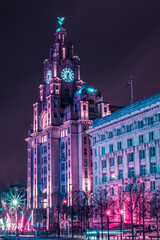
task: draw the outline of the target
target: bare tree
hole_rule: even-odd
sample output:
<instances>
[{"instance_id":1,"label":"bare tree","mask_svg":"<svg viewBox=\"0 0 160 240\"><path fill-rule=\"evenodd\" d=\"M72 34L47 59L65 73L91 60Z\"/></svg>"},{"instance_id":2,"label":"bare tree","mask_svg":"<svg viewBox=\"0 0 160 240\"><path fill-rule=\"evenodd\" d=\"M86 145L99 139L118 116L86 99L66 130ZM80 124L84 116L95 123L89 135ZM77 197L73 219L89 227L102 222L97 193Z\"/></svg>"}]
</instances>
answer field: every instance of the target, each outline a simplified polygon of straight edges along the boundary
<instances>
[{"instance_id":1,"label":"bare tree","mask_svg":"<svg viewBox=\"0 0 160 240\"><path fill-rule=\"evenodd\" d=\"M101 223L102 239L103 237L103 222L105 214L106 216L107 211L109 211L113 213L113 208L112 208L114 204L114 202L113 197L109 196L104 197L102 191L103 190L101 190L97 191L94 195L93 203L94 207L94 213L95 215L100 217ZM108 227L109 229L109 226Z\"/></svg>"},{"instance_id":2,"label":"bare tree","mask_svg":"<svg viewBox=\"0 0 160 240\"><path fill-rule=\"evenodd\" d=\"M137 194L136 199L137 197L137 203L136 214L139 220L139 225L140 233L141 235L141 223L143 220L143 239L145 240L145 219L149 217L149 211L150 203L149 205L150 197L150 191L145 190L145 182L143 178L142 181L137 182L138 190L137 189Z\"/></svg>"},{"instance_id":3,"label":"bare tree","mask_svg":"<svg viewBox=\"0 0 160 240\"><path fill-rule=\"evenodd\" d=\"M159 237L159 227L160 211L160 188L159 188L153 193L152 194L150 201L150 209L151 217L156 219L157 233L157 237Z\"/></svg>"}]
</instances>

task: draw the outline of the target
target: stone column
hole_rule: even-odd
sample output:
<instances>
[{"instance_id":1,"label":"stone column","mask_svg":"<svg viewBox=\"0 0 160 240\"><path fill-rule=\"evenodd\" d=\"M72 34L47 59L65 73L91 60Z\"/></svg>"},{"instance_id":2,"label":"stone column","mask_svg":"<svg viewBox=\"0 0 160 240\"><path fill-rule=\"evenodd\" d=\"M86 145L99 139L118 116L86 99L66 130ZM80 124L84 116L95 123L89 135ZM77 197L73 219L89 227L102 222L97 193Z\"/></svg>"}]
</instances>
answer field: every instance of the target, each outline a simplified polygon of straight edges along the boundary
<instances>
[{"instance_id":1,"label":"stone column","mask_svg":"<svg viewBox=\"0 0 160 240\"><path fill-rule=\"evenodd\" d=\"M117 154L115 154L114 159L115 163L114 161L115 167L114 165L115 170L115 174L117 180L119 175L118 166L118 158Z\"/></svg>"},{"instance_id":2,"label":"stone column","mask_svg":"<svg viewBox=\"0 0 160 240\"><path fill-rule=\"evenodd\" d=\"M160 140L157 140L156 143L156 169L157 173L160 173Z\"/></svg>"},{"instance_id":3,"label":"stone column","mask_svg":"<svg viewBox=\"0 0 160 240\"><path fill-rule=\"evenodd\" d=\"M140 175L140 163L139 154L139 150L137 146L135 147L134 158L134 163L135 175L138 176Z\"/></svg>"},{"instance_id":4,"label":"stone column","mask_svg":"<svg viewBox=\"0 0 160 240\"><path fill-rule=\"evenodd\" d=\"M109 157L106 158L107 174L107 181L110 181L110 164Z\"/></svg>"},{"instance_id":5,"label":"stone column","mask_svg":"<svg viewBox=\"0 0 160 240\"><path fill-rule=\"evenodd\" d=\"M124 178L128 178L128 164L127 151L125 150L123 150L123 176Z\"/></svg>"},{"instance_id":6,"label":"stone column","mask_svg":"<svg viewBox=\"0 0 160 240\"><path fill-rule=\"evenodd\" d=\"M146 175L150 174L150 156L149 147L147 143L145 146L145 152L146 166L145 164L146 168Z\"/></svg>"}]
</instances>

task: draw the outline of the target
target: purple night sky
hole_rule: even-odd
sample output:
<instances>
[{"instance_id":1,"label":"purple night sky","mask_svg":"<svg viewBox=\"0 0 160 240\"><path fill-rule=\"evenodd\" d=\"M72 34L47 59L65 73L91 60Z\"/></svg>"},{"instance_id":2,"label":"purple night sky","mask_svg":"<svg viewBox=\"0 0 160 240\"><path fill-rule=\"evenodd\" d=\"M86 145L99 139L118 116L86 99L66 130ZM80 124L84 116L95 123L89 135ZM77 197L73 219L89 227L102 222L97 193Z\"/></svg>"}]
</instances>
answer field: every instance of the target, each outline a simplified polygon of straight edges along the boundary
<instances>
[{"instance_id":1,"label":"purple night sky","mask_svg":"<svg viewBox=\"0 0 160 240\"><path fill-rule=\"evenodd\" d=\"M125 105L129 104L130 92L129 86L123 86L123 83L128 81L131 75L133 76L134 86L134 95L135 101L160 92L160 0L133 0L135 1L123 0L78 1L72 0L59 1L53 0L39 0L35 1L31 0L24 1L20 0L1 0L0 9L0 27L1 31L0 44L0 74L1 84L0 105L1 111L0 124L1 128L0 141L0 187L6 187L14 183L26 181L27 148L24 140L32 122L32 104L36 102L39 98L39 86L43 81L43 60L49 56L49 49L54 39L54 34L57 27L57 16L65 16L66 18L64 26L68 33L68 39L74 43L75 49L75 54L79 56L81 60L81 78L101 91L105 100L115 105Z\"/></svg>"}]
</instances>

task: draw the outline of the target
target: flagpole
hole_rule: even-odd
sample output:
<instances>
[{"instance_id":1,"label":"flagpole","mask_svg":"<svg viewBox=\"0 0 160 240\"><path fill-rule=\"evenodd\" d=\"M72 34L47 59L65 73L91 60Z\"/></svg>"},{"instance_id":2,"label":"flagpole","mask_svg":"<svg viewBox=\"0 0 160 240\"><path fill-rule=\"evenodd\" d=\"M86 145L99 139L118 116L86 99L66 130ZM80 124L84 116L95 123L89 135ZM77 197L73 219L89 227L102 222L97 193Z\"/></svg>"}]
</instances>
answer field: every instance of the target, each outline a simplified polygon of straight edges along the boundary
<instances>
[{"instance_id":1,"label":"flagpole","mask_svg":"<svg viewBox=\"0 0 160 240\"><path fill-rule=\"evenodd\" d=\"M133 86L132 75L131 77L131 85L130 83L131 89L131 105L133 102Z\"/></svg>"}]
</instances>

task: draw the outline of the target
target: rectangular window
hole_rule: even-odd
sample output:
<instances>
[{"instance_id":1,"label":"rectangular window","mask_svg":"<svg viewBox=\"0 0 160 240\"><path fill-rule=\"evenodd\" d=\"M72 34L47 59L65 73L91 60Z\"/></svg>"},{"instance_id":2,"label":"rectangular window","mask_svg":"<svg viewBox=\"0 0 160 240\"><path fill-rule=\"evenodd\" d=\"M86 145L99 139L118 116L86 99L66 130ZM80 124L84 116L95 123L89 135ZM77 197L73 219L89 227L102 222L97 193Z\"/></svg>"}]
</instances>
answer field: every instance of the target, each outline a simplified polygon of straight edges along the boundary
<instances>
[{"instance_id":1,"label":"rectangular window","mask_svg":"<svg viewBox=\"0 0 160 240\"><path fill-rule=\"evenodd\" d=\"M151 191L155 191L156 188L155 181L151 181Z\"/></svg>"},{"instance_id":2,"label":"rectangular window","mask_svg":"<svg viewBox=\"0 0 160 240\"><path fill-rule=\"evenodd\" d=\"M145 192L145 185L144 181L141 185L141 188L142 192Z\"/></svg>"},{"instance_id":3,"label":"rectangular window","mask_svg":"<svg viewBox=\"0 0 160 240\"><path fill-rule=\"evenodd\" d=\"M47 157L45 155L44 160L44 164L48 163L47 162Z\"/></svg>"},{"instance_id":4,"label":"rectangular window","mask_svg":"<svg viewBox=\"0 0 160 240\"><path fill-rule=\"evenodd\" d=\"M84 166L87 167L88 166L87 161L87 159L84 159Z\"/></svg>"},{"instance_id":5,"label":"rectangular window","mask_svg":"<svg viewBox=\"0 0 160 240\"><path fill-rule=\"evenodd\" d=\"M114 187L112 187L111 190L111 196L114 196Z\"/></svg>"},{"instance_id":6,"label":"rectangular window","mask_svg":"<svg viewBox=\"0 0 160 240\"><path fill-rule=\"evenodd\" d=\"M135 176L134 168L132 167L133 168L129 168L128 175L129 179L130 178Z\"/></svg>"},{"instance_id":7,"label":"rectangular window","mask_svg":"<svg viewBox=\"0 0 160 240\"><path fill-rule=\"evenodd\" d=\"M88 137L84 136L84 144L87 144L87 138Z\"/></svg>"},{"instance_id":8,"label":"rectangular window","mask_svg":"<svg viewBox=\"0 0 160 240\"><path fill-rule=\"evenodd\" d=\"M44 174L47 174L47 167L45 165L44 170Z\"/></svg>"},{"instance_id":9,"label":"rectangular window","mask_svg":"<svg viewBox=\"0 0 160 240\"><path fill-rule=\"evenodd\" d=\"M122 148L122 142L117 142L117 150L121 150Z\"/></svg>"},{"instance_id":10,"label":"rectangular window","mask_svg":"<svg viewBox=\"0 0 160 240\"><path fill-rule=\"evenodd\" d=\"M109 139L113 138L113 132L109 132Z\"/></svg>"},{"instance_id":11,"label":"rectangular window","mask_svg":"<svg viewBox=\"0 0 160 240\"><path fill-rule=\"evenodd\" d=\"M145 159L145 150L140 150L139 152L139 156L140 160Z\"/></svg>"},{"instance_id":12,"label":"rectangular window","mask_svg":"<svg viewBox=\"0 0 160 240\"><path fill-rule=\"evenodd\" d=\"M97 170L97 162L95 162L95 170Z\"/></svg>"},{"instance_id":13,"label":"rectangular window","mask_svg":"<svg viewBox=\"0 0 160 240\"><path fill-rule=\"evenodd\" d=\"M70 149L68 149L68 156L70 156Z\"/></svg>"},{"instance_id":14,"label":"rectangular window","mask_svg":"<svg viewBox=\"0 0 160 240\"><path fill-rule=\"evenodd\" d=\"M84 155L87 155L87 148L84 148Z\"/></svg>"},{"instance_id":15,"label":"rectangular window","mask_svg":"<svg viewBox=\"0 0 160 240\"><path fill-rule=\"evenodd\" d=\"M132 130L132 125L127 125L127 132L131 132Z\"/></svg>"},{"instance_id":16,"label":"rectangular window","mask_svg":"<svg viewBox=\"0 0 160 240\"><path fill-rule=\"evenodd\" d=\"M86 169L85 174L85 178L88 178L88 173Z\"/></svg>"},{"instance_id":17,"label":"rectangular window","mask_svg":"<svg viewBox=\"0 0 160 240\"><path fill-rule=\"evenodd\" d=\"M70 138L68 138L68 145L70 145Z\"/></svg>"},{"instance_id":18,"label":"rectangular window","mask_svg":"<svg viewBox=\"0 0 160 240\"><path fill-rule=\"evenodd\" d=\"M104 141L105 139L105 134L102 134L101 137L101 141Z\"/></svg>"},{"instance_id":19,"label":"rectangular window","mask_svg":"<svg viewBox=\"0 0 160 240\"><path fill-rule=\"evenodd\" d=\"M117 129L117 136L120 136L121 134L121 129L119 129L121 128Z\"/></svg>"},{"instance_id":20,"label":"rectangular window","mask_svg":"<svg viewBox=\"0 0 160 240\"><path fill-rule=\"evenodd\" d=\"M83 105L83 109L85 112L86 108L86 105Z\"/></svg>"},{"instance_id":21,"label":"rectangular window","mask_svg":"<svg viewBox=\"0 0 160 240\"><path fill-rule=\"evenodd\" d=\"M151 167L150 171L151 169L151 174L157 173L156 172L156 163L151 163Z\"/></svg>"},{"instance_id":22,"label":"rectangular window","mask_svg":"<svg viewBox=\"0 0 160 240\"><path fill-rule=\"evenodd\" d=\"M150 150L150 157L155 157L156 153L155 147L151 147Z\"/></svg>"},{"instance_id":23,"label":"rectangular window","mask_svg":"<svg viewBox=\"0 0 160 240\"><path fill-rule=\"evenodd\" d=\"M65 193L65 185L62 185L62 193Z\"/></svg>"},{"instance_id":24,"label":"rectangular window","mask_svg":"<svg viewBox=\"0 0 160 240\"><path fill-rule=\"evenodd\" d=\"M114 166L114 158L111 158L111 167Z\"/></svg>"},{"instance_id":25,"label":"rectangular window","mask_svg":"<svg viewBox=\"0 0 160 240\"><path fill-rule=\"evenodd\" d=\"M120 170L119 173L119 179L123 179L123 170Z\"/></svg>"},{"instance_id":26,"label":"rectangular window","mask_svg":"<svg viewBox=\"0 0 160 240\"><path fill-rule=\"evenodd\" d=\"M133 142L132 138L128 139L127 140L127 145L128 147L132 147L133 146Z\"/></svg>"},{"instance_id":27,"label":"rectangular window","mask_svg":"<svg viewBox=\"0 0 160 240\"><path fill-rule=\"evenodd\" d=\"M142 121L138 121L138 129L144 128L143 127L143 121L141 120Z\"/></svg>"},{"instance_id":28,"label":"rectangular window","mask_svg":"<svg viewBox=\"0 0 160 240\"><path fill-rule=\"evenodd\" d=\"M145 165L140 165L140 175L143 176L145 175Z\"/></svg>"},{"instance_id":29,"label":"rectangular window","mask_svg":"<svg viewBox=\"0 0 160 240\"><path fill-rule=\"evenodd\" d=\"M144 142L144 136L143 135L139 135L139 144L145 143Z\"/></svg>"},{"instance_id":30,"label":"rectangular window","mask_svg":"<svg viewBox=\"0 0 160 240\"><path fill-rule=\"evenodd\" d=\"M153 132L149 132L149 141L155 140L154 139L154 132L152 131Z\"/></svg>"},{"instance_id":31,"label":"rectangular window","mask_svg":"<svg viewBox=\"0 0 160 240\"><path fill-rule=\"evenodd\" d=\"M105 168L106 168L106 160L103 160L102 163L102 167Z\"/></svg>"},{"instance_id":32,"label":"rectangular window","mask_svg":"<svg viewBox=\"0 0 160 240\"><path fill-rule=\"evenodd\" d=\"M50 171L50 164L48 164L48 171Z\"/></svg>"},{"instance_id":33,"label":"rectangular window","mask_svg":"<svg viewBox=\"0 0 160 240\"><path fill-rule=\"evenodd\" d=\"M101 150L101 154L104 155L105 155L105 147L102 147Z\"/></svg>"},{"instance_id":34,"label":"rectangular window","mask_svg":"<svg viewBox=\"0 0 160 240\"><path fill-rule=\"evenodd\" d=\"M113 152L113 144L110 144L109 147L109 151L110 153Z\"/></svg>"},{"instance_id":35,"label":"rectangular window","mask_svg":"<svg viewBox=\"0 0 160 240\"><path fill-rule=\"evenodd\" d=\"M44 146L44 154L47 153L47 146Z\"/></svg>"},{"instance_id":36,"label":"rectangular window","mask_svg":"<svg viewBox=\"0 0 160 240\"><path fill-rule=\"evenodd\" d=\"M48 154L48 161L50 161L50 154Z\"/></svg>"},{"instance_id":37,"label":"rectangular window","mask_svg":"<svg viewBox=\"0 0 160 240\"><path fill-rule=\"evenodd\" d=\"M50 143L48 143L48 150L50 150Z\"/></svg>"},{"instance_id":38,"label":"rectangular window","mask_svg":"<svg viewBox=\"0 0 160 240\"><path fill-rule=\"evenodd\" d=\"M97 156L97 149L95 149L94 152L95 152L95 156Z\"/></svg>"},{"instance_id":39,"label":"rectangular window","mask_svg":"<svg viewBox=\"0 0 160 240\"><path fill-rule=\"evenodd\" d=\"M96 144L96 137L93 138L93 143Z\"/></svg>"},{"instance_id":40,"label":"rectangular window","mask_svg":"<svg viewBox=\"0 0 160 240\"><path fill-rule=\"evenodd\" d=\"M61 163L61 171L65 170L65 163Z\"/></svg>"},{"instance_id":41,"label":"rectangular window","mask_svg":"<svg viewBox=\"0 0 160 240\"><path fill-rule=\"evenodd\" d=\"M128 156L128 158L129 162L133 162L134 160L134 154L133 153L129 153Z\"/></svg>"},{"instance_id":42,"label":"rectangular window","mask_svg":"<svg viewBox=\"0 0 160 240\"><path fill-rule=\"evenodd\" d=\"M152 125L153 123L153 117L148 117L148 125Z\"/></svg>"},{"instance_id":43,"label":"rectangular window","mask_svg":"<svg viewBox=\"0 0 160 240\"><path fill-rule=\"evenodd\" d=\"M54 118L57 118L57 112L54 112Z\"/></svg>"},{"instance_id":44,"label":"rectangular window","mask_svg":"<svg viewBox=\"0 0 160 240\"><path fill-rule=\"evenodd\" d=\"M62 174L61 177L61 181L64 182L65 180L65 174Z\"/></svg>"},{"instance_id":45,"label":"rectangular window","mask_svg":"<svg viewBox=\"0 0 160 240\"><path fill-rule=\"evenodd\" d=\"M95 184L99 183L98 182L98 178L99 177L95 176Z\"/></svg>"},{"instance_id":46,"label":"rectangular window","mask_svg":"<svg viewBox=\"0 0 160 240\"><path fill-rule=\"evenodd\" d=\"M102 177L102 182L106 182L106 173L104 173Z\"/></svg>"},{"instance_id":47,"label":"rectangular window","mask_svg":"<svg viewBox=\"0 0 160 240\"><path fill-rule=\"evenodd\" d=\"M123 159L122 155L118 157L118 162L120 166L123 162Z\"/></svg>"}]
</instances>

